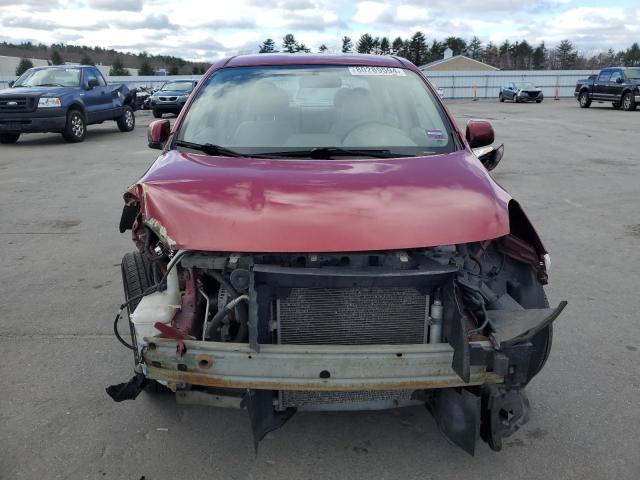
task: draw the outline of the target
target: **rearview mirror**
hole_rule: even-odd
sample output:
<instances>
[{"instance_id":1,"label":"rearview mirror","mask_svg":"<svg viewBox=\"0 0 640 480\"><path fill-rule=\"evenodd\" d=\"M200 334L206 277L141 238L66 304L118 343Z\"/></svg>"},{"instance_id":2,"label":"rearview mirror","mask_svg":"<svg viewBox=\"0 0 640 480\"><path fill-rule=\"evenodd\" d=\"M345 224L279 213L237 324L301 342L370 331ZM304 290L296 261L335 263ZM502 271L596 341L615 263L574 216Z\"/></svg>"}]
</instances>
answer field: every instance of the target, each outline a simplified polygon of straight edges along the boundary
<instances>
[{"instance_id":1,"label":"rearview mirror","mask_svg":"<svg viewBox=\"0 0 640 480\"><path fill-rule=\"evenodd\" d=\"M489 146L473 149L473 152L488 171L495 169L500 162L503 156L504 152L504 146L503 144L498 147Z\"/></svg>"},{"instance_id":2,"label":"rearview mirror","mask_svg":"<svg viewBox=\"0 0 640 480\"><path fill-rule=\"evenodd\" d=\"M489 121L485 120L469 120L466 127L466 135L465 135L470 147L473 149L490 145L493 143L495 138L494 131Z\"/></svg>"},{"instance_id":3,"label":"rearview mirror","mask_svg":"<svg viewBox=\"0 0 640 480\"><path fill-rule=\"evenodd\" d=\"M148 128L147 134L148 140L148 144L149 148L158 149L162 149L165 143L170 135L170 121L165 119L166 120L158 120L151 122Z\"/></svg>"}]
</instances>

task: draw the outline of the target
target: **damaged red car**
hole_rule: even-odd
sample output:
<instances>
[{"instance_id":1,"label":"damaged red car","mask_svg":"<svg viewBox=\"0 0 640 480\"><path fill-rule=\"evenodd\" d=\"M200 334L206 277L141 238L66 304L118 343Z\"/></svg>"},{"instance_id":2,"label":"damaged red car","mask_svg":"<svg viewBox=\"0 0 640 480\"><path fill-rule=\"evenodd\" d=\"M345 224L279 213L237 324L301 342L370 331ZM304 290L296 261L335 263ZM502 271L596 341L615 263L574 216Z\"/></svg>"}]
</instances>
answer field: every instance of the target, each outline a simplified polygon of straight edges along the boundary
<instances>
[{"instance_id":1,"label":"damaged red car","mask_svg":"<svg viewBox=\"0 0 640 480\"><path fill-rule=\"evenodd\" d=\"M374 410L425 404L448 439L473 455L479 438L498 451L504 439L528 421L529 404L524 389L545 364L552 344L552 324L567 303L549 307L543 287L547 282L549 255L520 205L488 173L502 158L503 148L493 146L495 132L486 120L470 120L463 133L421 71L403 58L374 56L290 55L275 54L234 57L217 62L198 85L172 129L167 119L153 122L148 129L149 146L162 150L154 165L127 191L119 230L131 230L136 249L122 261L125 301L115 323L116 336L135 353L135 376L129 381L106 389L116 401L135 398L142 389L174 391L179 402L246 408L256 443L301 410ZM117 327L119 319L130 323L131 341L122 337Z\"/></svg>"}]
</instances>

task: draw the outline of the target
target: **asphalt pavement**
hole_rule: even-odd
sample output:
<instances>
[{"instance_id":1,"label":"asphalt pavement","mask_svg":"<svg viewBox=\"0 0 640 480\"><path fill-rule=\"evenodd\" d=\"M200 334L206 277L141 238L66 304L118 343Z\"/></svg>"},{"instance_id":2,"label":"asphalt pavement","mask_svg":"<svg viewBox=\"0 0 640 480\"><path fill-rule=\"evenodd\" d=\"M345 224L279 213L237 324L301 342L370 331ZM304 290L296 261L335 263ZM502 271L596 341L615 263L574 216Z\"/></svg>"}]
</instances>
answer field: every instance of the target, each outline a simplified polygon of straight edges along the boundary
<instances>
[{"instance_id":1,"label":"asphalt pavement","mask_svg":"<svg viewBox=\"0 0 640 480\"><path fill-rule=\"evenodd\" d=\"M113 403L103 388L130 378L133 358L112 335L112 321L121 300L120 259L133 248L129 235L117 232L124 190L148 169L158 152L146 148L146 127L152 119L148 112L139 113L135 131L121 134L113 122L90 127L84 143L70 145L54 134L24 136L17 145L0 145L0 392L0 479L350 479L640 479L640 271L640 157L638 150L640 112L621 112L602 104L583 111L570 99L533 104L482 102L450 103L450 108L462 125L472 117L492 120L498 141L505 144L505 157L493 176L522 204L544 240L552 259L548 295L552 304L566 298L570 304L556 323L552 353L546 366L527 388L532 407L530 423L509 439L498 454L481 442L474 458L444 440L424 407L372 413L301 413L262 442L258 455L254 453L248 419L243 411L176 405L171 396L153 397L143 394L133 402Z\"/></svg>"}]
</instances>

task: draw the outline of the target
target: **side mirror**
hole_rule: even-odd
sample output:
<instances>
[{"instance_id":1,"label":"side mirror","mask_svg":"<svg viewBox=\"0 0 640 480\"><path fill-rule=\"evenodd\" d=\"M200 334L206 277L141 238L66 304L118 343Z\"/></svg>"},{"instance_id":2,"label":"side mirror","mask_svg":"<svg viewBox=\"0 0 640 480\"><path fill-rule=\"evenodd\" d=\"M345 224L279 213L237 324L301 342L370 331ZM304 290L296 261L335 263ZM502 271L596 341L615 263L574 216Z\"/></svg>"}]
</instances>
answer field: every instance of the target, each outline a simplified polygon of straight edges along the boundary
<instances>
[{"instance_id":1,"label":"side mirror","mask_svg":"<svg viewBox=\"0 0 640 480\"><path fill-rule=\"evenodd\" d=\"M90 90L100 85L97 79L89 79L88 82L88 90Z\"/></svg>"},{"instance_id":2,"label":"side mirror","mask_svg":"<svg viewBox=\"0 0 640 480\"><path fill-rule=\"evenodd\" d=\"M170 121L166 119L164 120L158 120L151 122L148 128L147 134L148 140L148 144L149 148L156 149L162 149L164 144L170 136Z\"/></svg>"},{"instance_id":3,"label":"side mirror","mask_svg":"<svg viewBox=\"0 0 640 480\"><path fill-rule=\"evenodd\" d=\"M9 81L8 83L8 87L11 88L12 88L15 82L13 81Z\"/></svg>"},{"instance_id":4,"label":"side mirror","mask_svg":"<svg viewBox=\"0 0 640 480\"><path fill-rule=\"evenodd\" d=\"M473 149L490 145L494 142L495 137L493 129L490 122L486 120L469 120L466 127L466 138L471 148Z\"/></svg>"},{"instance_id":5,"label":"side mirror","mask_svg":"<svg viewBox=\"0 0 640 480\"><path fill-rule=\"evenodd\" d=\"M492 146L489 146L473 149L473 152L488 171L495 169L500 162L503 156L504 152L504 145L500 145L497 149Z\"/></svg>"},{"instance_id":6,"label":"side mirror","mask_svg":"<svg viewBox=\"0 0 640 480\"><path fill-rule=\"evenodd\" d=\"M617 77L615 81L617 81L615 82L619 84L623 83L623 81L622 77Z\"/></svg>"}]
</instances>

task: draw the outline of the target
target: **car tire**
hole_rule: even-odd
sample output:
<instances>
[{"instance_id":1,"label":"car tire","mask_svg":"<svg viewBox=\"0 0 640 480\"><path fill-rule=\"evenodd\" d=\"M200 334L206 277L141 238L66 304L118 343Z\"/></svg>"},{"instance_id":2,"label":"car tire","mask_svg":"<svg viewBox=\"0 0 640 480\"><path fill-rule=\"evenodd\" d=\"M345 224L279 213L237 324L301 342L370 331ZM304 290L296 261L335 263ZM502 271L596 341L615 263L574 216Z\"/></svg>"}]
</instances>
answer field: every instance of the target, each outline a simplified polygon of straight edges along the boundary
<instances>
[{"instance_id":1,"label":"car tire","mask_svg":"<svg viewBox=\"0 0 640 480\"><path fill-rule=\"evenodd\" d=\"M121 264L121 268L124 292L126 301L137 296L142 294L154 284L153 277L153 269L151 263L146 256L138 252L133 252L125 255L122 260ZM171 392L171 390L165 386L152 379L147 379L144 389L148 394L158 394ZM131 315L142 299L138 299L133 301L126 307ZM135 344L134 332L131 322L130 324L132 344Z\"/></svg>"},{"instance_id":2,"label":"car tire","mask_svg":"<svg viewBox=\"0 0 640 480\"><path fill-rule=\"evenodd\" d=\"M0 144L15 144L18 140L21 134L19 133L7 133L5 134L0 134Z\"/></svg>"},{"instance_id":3,"label":"car tire","mask_svg":"<svg viewBox=\"0 0 640 480\"><path fill-rule=\"evenodd\" d=\"M159 111L154 109L152 112L154 118L158 119L162 118L162 113Z\"/></svg>"},{"instance_id":4,"label":"car tire","mask_svg":"<svg viewBox=\"0 0 640 480\"><path fill-rule=\"evenodd\" d=\"M622 109L625 111L633 111L635 110L637 105L635 101L634 96L629 92L628 92L623 96L622 101Z\"/></svg>"},{"instance_id":5,"label":"car tire","mask_svg":"<svg viewBox=\"0 0 640 480\"><path fill-rule=\"evenodd\" d=\"M504 98L501 92L499 95L499 102L504 102Z\"/></svg>"},{"instance_id":6,"label":"car tire","mask_svg":"<svg viewBox=\"0 0 640 480\"><path fill-rule=\"evenodd\" d=\"M124 106L122 115L117 119L117 123L118 127L121 132L128 132L132 131L135 127L135 116L133 110L130 106Z\"/></svg>"},{"instance_id":7,"label":"car tire","mask_svg":"<svg viewBox=\"0 0 640 480\"><path fill-rule=\"evenodd\" d=\"M513 101L515 103L520 103L519 99L517 95L518 94L514 94Z\"/></svg>"},{"instance_id":8,"label":"car tire","mask_svg":"<svg viewBox=\"0 0 640 480\"><path fill-rule=\"evenodd\" d=\"M578 98L579 104L581 108L586 108L590 107L591 103L591 100L587 91L584 91L580 93Z\"/></svg>"},{"instance_id":9,"label":"car tire","mask_svg":"<svg viewBox=\"0 0 640 480\"><path fill-rule=\"evenodd\" d=\"M543 100L541 98L540 100L536 100L536 103L542 103Z\"/></svg>"},{"instance_id":10,"label":"car tire","mask_svg":"<svg viewBox=\"0 0 640 480\"><path fill-rule=\"evenodd\" d=\"M68 142L73 143L78 143L84 141L86 134L86 123L83 113L76 109L73 109L68 112L66 124L62 134L63 138Z\"/></svg>"}]
</instances>

